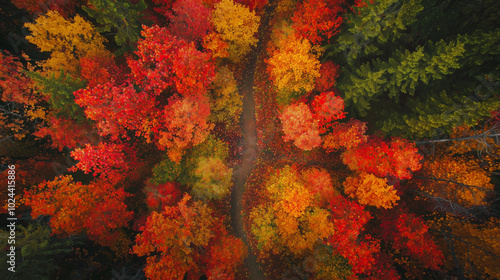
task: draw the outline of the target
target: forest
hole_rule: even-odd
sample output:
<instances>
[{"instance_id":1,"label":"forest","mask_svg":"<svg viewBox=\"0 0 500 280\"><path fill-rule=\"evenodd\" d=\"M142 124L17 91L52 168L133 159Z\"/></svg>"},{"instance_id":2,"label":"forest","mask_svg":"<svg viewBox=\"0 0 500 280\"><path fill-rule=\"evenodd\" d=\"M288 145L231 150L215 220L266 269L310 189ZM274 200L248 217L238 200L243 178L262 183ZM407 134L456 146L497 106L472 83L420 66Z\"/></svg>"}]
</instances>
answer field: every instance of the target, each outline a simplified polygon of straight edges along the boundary
<instances>
[{"instance_id":1,"label":"forest","mask_svg":"<svg viewBox=\"0 0 500 280\"><path fill-rule=\"evenodd\" d=\"M500 0L5 0L0 5L0 225L0 279L225 280L291 280L500 279Z\"/></svg>"}]
</instances>

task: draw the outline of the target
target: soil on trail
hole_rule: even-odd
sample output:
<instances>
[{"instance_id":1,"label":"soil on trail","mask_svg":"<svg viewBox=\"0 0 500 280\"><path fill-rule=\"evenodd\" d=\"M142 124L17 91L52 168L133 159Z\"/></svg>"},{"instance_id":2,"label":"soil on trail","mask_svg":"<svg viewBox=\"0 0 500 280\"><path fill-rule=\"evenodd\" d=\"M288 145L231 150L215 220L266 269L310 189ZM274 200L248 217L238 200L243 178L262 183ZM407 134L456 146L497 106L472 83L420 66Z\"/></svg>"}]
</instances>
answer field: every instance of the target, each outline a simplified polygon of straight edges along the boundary
<instances>
[{"instance_id":1,"label":"soil on trail","mask_svg":"<svg viewBox=\"0 0 500 280\"><path fill-rule=\"evenodd\" d=\"M243 138L239 146L242 151L241 162L233 174L234 186L231 196L231 221L236 237L242 239L249 248L249 255L245 262L249 275L249 279L256 280L264 280L265 276L258 263L256 255L252 251L251 246L249 246L243 223L242 214L242 201L246 182L254 167L254 161L257 155L257 135L255 117L254 82L255 76L255 72L259 56L264 49L264 42L261 41L268 29L270 17L273 11L273 6L268 4L261 16L261 21L258 32L259 41L256 47L248 57L247 63L242 76L240 91L243 96L243 110L241 118Z\"/></svg>"}]
</instances>

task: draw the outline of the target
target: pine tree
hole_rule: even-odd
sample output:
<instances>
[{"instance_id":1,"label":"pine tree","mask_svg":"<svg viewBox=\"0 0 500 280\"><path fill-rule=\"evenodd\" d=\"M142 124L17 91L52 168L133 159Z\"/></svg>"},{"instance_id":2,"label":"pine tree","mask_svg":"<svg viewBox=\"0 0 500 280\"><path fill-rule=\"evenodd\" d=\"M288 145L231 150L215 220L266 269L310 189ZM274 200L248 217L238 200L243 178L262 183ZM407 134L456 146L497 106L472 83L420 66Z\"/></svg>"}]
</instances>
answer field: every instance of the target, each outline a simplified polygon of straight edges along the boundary
<instances>
[{"instance_id":1,"label":"pine tree","mask_svg":"<svg viewBox=\"0 0 500 280\"><path fill-rule=\"evenodd\" d=\"M141 26L139 19L140 13L147 8L144 0L140 0L137 4L133 4L128 1L100 0L89 0L89 6L85 6L82 8L102 26L96 29L101 33L104 32L116 31L115 40L116 44L122 48L117 53L122 53L126 51L131 51L135 50L135 44L138 40L140 36Z\"/></svg>"},{"instance_id":2,"label":"pine tree","mask_svg":"<svg viewBox=\"0 0 500 280\"><path fill-rule=\"evenodd\" d=\"M49 105L56 111L56 115L62 116L80 121L84 121L86 118L82 108L75 103L75 99L74 92L85 87L86 81L71 77L70 73L66 73L61 69L59 76L57 78L54 73L51 73L48 78L37 72L27 72L27 74L35 83L40 89L41 92L49 97Z\"/></svg>"},{"instance_id":3,"label":"pine tree","mask_svg":"<svg viewBox=\"0 0 500 280\"><path fill-rule=\"evenodd\" d=\"M72 238L62 239L56 239L50 236L51 228L40 223L33 223L25 227L20 225L16 226L17 230L16 232L15 247L20 248L16 253L16 258L15 279L29 280L34 279L47 280L55 278L54 272L60 268L55 259L59 255L70 253L74 242ZM3 254L0 267L1 269L0 276L4 279L10 279L13 273L8 270L8 256ZM8 239L9 232L0 229L2 247L9 248Z\"/></svg>"},{"instance_id":4,"label":"pine tree","mask_svg":"<svg viewBox=\"0 0 500 280\"><path fill-rule=\"evenodd\" d=\"M476 6L462 5L464 1L449 1L413 0L397 1L387 0L385 1L365 1L353 8L353 13L347 16L347 22L339 35L335 44L325 46L327 58L343 66L342 72L337 82L338 88L344 93L347 111L358 113L362 116L370 115L370 120L375 120L377 128L390 135L400 136L401 134L412 139L420 139L449 133L453 127L464 125L472 125L489 116L491 112L499 108L500 104L495 97L498 93L498 79L500 55L500 32L497 19L493 17L486 2L490 3L492 11L500 9L500 4L483 1ZM467 10L466 6L478 13L490 15L486 18L482 18ZM465 14L470 16L467 20L463 20Z\"/></svg>"}]
</instances>

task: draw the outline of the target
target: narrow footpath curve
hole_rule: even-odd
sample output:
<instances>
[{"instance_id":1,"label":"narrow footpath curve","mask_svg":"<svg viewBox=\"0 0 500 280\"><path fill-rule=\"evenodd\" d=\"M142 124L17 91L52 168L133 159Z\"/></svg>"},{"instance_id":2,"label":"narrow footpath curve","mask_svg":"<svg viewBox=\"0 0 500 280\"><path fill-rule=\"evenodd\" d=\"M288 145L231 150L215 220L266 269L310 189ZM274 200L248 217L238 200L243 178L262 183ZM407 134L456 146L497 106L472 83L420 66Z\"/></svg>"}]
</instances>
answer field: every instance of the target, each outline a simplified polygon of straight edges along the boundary
<instances>
[{"instance_id":1,"label":"narrow footpath curve","mask_svg":"<svg viewBox=\"0 0 500 280\"><path fill-rule=\"evenodd\" d=\"M242 239L249 248L249 256L245 261L249 274L249 279L254 280L265 280L264 273L260 268L256 256L249 245L244 228L242 217L242 200L246 182L254 167L254 163L257 153L257 137L255 117L254 85L255 71L259 55L264 49L262 39L265 32L268 27L270 16L274 7L268 4L265 9L262 15L258 33L259 42L251 54L247 57L248 61L243 73L240 90L243 96L243 110L241 118L243 138L239 145L243 152L240 165L236 169L233 175L234 183L234 187L231 196L231 221L236 237Z\"/></svg>"}]
</instances>

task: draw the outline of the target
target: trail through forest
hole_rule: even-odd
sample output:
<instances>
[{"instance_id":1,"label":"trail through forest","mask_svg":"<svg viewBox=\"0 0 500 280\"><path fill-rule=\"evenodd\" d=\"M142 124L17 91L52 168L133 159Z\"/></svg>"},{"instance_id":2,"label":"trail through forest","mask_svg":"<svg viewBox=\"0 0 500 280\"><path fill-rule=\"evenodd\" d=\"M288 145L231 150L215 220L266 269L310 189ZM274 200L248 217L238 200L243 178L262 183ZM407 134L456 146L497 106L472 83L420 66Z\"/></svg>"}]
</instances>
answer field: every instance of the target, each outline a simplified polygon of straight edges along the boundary
<instances>
[{"instance_id":1,"label":"trail through forest","mask_svg":"<svg viewBox=\"0 0 500 280\"><path fill-rule=\"evenodd\" d=\"M254 167L254 163L257 153L257 135L255 117L254 82L257 63L259 56L264 49L264 43L261 39L265 38L264 34L268 29L270 17L273 10L272 4L268 3L261 17L261 21L258 32L258 36L259 40L256 48L247 58L247 63L242 76L240 91L243 96L243 110L241 118L243 136L239 146L242 151L241 162L234 172L234 187L231 196L231 219L233 228L237 237L242 239L249 248L249 255L245 262L249 275L249 279L256 280L265 280L264 274L259 265L257 259L250 246L244 228L242 216L242 201L246 182Z\"/></svg>"}]
</instances>

